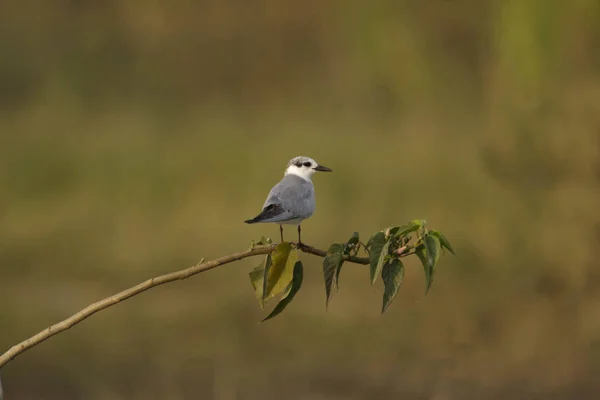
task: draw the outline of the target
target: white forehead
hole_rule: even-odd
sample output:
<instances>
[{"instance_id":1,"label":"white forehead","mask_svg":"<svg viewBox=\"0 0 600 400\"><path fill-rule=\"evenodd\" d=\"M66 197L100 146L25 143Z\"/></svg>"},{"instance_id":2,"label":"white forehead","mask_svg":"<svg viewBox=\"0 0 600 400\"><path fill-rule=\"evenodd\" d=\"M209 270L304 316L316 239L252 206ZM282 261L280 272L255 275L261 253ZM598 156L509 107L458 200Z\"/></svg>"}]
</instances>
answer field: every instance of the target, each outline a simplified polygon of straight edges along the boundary
<instances>
[{"instance_id":1,"label":"white forehead","mask_svg":"<svg viewBox=\"0 0 600 400\"><path fill-rule=\"evenodd\" d=\"M313 165L318 165L316 161L313 159L308 157L302 156L292 158L287 165L288 167L294 165L301 167L303 163L308 162L310 162L312 166Z\"/></svg>"}]
</instances>

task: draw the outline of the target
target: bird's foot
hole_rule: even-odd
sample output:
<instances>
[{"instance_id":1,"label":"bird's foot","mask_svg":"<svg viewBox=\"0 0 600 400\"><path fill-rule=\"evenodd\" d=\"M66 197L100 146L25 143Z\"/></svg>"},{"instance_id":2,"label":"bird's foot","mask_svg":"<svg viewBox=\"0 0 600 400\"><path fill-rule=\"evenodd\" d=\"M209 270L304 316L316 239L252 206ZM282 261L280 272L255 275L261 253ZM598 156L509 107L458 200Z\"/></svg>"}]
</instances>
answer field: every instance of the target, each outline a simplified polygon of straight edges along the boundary
<instances>
[{"instance_id":1,"label":"bird's foot","mask_svg":"<svg viewBox=\"0 0 600 400\"><path fill-rule=\"evenodd\" d=\"M302 250L306 250L306 249L310 248L310 246L299 241L296 245L298 249Z\"/></svg>"}]
</instances>

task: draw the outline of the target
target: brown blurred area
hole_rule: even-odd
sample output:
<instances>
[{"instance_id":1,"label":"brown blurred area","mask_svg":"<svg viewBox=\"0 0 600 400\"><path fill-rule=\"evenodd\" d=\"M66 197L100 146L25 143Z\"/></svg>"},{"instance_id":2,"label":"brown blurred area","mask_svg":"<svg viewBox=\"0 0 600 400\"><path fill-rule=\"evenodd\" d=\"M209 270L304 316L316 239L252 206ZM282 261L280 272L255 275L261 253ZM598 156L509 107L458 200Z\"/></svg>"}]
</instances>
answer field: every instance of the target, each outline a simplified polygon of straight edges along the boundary
<instances>
[{"instance_id":1,"label":"brown blurred area","mask_svg":"<svg viewBox=\"0 0 600 400\"><path fill-rule=\"evenodd\" d=\"M218 399L594 399L600 397L600 267L597 254L600 237L600 4L597 0L417 1L280 2L267 0L230 1L3 1L0 6L0 346L2 351L95 301L154 276L243 249L262 235L278 238L277 225L245 225L243 221L254 216L291 157L305 154L334 169L333 174L316 174L317 213L303 224L303 240L321 249L358 231L364 235L420 217L449 237L460 258L443 256L431 292L424 297L424 276L417 260L411 260L402 288L392 307L381 317L382 282L371 288L365 267L347 264L340 275L340 290L326 312L321 259L304 254L305 276L303 288L283 314L265 324L247 275L259 259L249 259L150 291L105 311L19 356L1 370L6 399Z\"/></svg>"}]
</instances>

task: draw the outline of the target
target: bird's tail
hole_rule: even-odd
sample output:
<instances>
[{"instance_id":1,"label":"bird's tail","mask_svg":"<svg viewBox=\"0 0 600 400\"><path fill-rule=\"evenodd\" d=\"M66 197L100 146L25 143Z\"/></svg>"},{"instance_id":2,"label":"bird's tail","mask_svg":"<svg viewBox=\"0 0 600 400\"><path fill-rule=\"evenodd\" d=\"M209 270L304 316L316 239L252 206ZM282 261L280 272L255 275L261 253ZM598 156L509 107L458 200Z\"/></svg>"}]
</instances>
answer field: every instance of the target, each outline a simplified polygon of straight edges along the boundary
<instances>
[{"instance_id":1,"label":"bird's tail","mask_svg":"<svg viewBox=\"0 0 600 400\"><path fill-rule=\"evenodd\" d=\"M255 218L249 220L243 221L249 224L263 222L272 218L276 216L281 215L284 211L280 205L276 204L270 204L261 211Z\"/></svg>"}]
</instances>

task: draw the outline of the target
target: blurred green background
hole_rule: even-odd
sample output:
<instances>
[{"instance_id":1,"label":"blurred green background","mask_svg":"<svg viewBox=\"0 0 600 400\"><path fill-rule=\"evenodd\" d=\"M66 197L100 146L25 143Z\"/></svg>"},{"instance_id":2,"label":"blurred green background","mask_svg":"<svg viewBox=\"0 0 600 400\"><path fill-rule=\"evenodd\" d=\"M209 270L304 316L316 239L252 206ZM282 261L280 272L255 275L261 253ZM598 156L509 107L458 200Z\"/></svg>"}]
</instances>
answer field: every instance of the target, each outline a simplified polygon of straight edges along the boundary
<instances>
[{"instance_id":1,"label":"blurred green background","mask_svg":"<svg viewBox=\"0 0 600 400\"><path fill-rule=\"evenodd\" d=\"M304 241L321 249L358 231L366 236L387 226L421 218L447 235L461 258L443 257L431 292L424 297L424 276L417 259L411 261L401 292L385 315L380 316L382 286L370 287L367 268L349 264L342 271L339 292L326 312L320 258L302 254L306 274L303 288L283 314L265 324L247 275L259 259L248 259L143 294L103 312L18 357L1 370L7 399L395 399L567 399L600 397L600 266L596 257L600 242L600 3L596 0L318 1L70 1L10 0L0 3L0 345L2 351L97 300L154 276L243 249L262 235L278 238L277 225L245 225L243 221L257 214L271 185L281 178L287 160L304 154L333 169L335 173L315 175L318 210L303 226Z\"/></svg>"}]
</instances>

